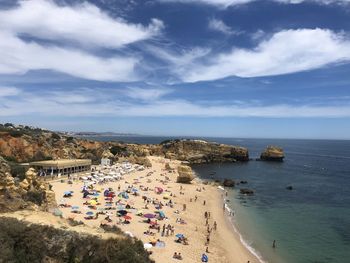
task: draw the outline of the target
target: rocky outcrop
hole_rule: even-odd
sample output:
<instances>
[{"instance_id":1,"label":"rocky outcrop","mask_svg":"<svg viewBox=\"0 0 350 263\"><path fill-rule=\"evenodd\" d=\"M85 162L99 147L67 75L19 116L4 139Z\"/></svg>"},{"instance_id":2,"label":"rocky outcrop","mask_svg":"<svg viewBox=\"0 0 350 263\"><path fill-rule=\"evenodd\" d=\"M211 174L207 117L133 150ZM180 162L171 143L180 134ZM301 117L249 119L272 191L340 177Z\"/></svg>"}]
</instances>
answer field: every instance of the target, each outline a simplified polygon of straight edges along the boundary
<instances>
[{"instance_id":1,"label":"rocky outcrop","mask_svg":"<svg viewBox=\"0 0 350 263\"><path fill-rule=\"evenodd\" d=\"M30 169L26 172L24 180L20 182L17 186L14 179L10 173L10 168L6 161L0 156L0 212L4 212L13 211L24 209L30 209L34 210L38 209L42 210L47 211L51 208L56 207L55 195L53 191L51 191L46 183L42 182L38 179L34 170Z\"/></svg>"},{"instance_id":2,"label":"rocky outcrop","mask_svg":"<svg viewBox=\"0 0 350 263\"><path fill-rule=\"evenodd\" d=\"M224 187L234 187L235 185L235 181L231 179L224 179L223 184Z\"/></svg>"},{"instance_id":3,"label":"rocky outcrop","mask_svg":"<svg viewBox=\"0 0 350 263\"><path fill-rule=\"evenodd\" d=\"M184 165L179 165L177 169L178 173L177 182L179 183L183 183L187 184L191 183L191 182L194 178L193 172L191 168L191 167Z\"/></svg>"},{"instance_id":4,"label":"rocky outcrop","mask_svg":"<svg viewBox=\"0 0 350 263\"><path fill-rule=\"evenodd\" d=\"M284 153L282 148L275 146L268 146L261 154L260 159L266 161L279 161L279 162L283 161L284 157Z\"/></svg>"},{"instance_id":5,"label":"rocky outcrop","mask_svg":"<svg viewBox=\"0 0 350 263\"><path fill-rule=\"evenodd\" d=\"M250 189L240 189L240 194L249 195L254 195L254 191Z\"/></svg>"},{"instance_id":6,"label":"rocky outcrop","mask_svg":"<svg viewBox=\"0 0 350 263\"><path fill-rule=\"evenodd\" d=\"M161 151L165 157L172 159L176 159L182 161L187 161L191 164L205 163L224 162L249 161L249 156L248 151L246 148L215 143L198 140L171 140L161 144Z\"/></svg>"}]
</instances>

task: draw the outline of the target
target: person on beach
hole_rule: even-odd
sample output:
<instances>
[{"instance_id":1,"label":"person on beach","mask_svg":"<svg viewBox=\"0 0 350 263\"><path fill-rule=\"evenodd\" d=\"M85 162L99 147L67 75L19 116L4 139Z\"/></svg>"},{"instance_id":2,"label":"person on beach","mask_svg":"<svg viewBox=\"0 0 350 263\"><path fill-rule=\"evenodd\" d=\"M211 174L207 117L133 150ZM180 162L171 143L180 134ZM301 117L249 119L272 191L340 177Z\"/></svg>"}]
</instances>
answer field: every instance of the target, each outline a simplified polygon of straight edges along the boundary
<instances>
[{"instance_id":1,"label":"person on beach","mask_svg":"<svg viewBox=\"0 0 350 263\"><path fill-rule=\"evenodd\" d=\"M204 207L206 204L206 200L204 200L203 203Z\"/></svg>"},{"instance_id":2,"label":"person on beach","mask_svg":"<svg viewBox=\"0 0 350 263\"><path fill-rule=\"evenodd\" d=\"M218 222L214 221L213 229L216 230L217 230L217 223Z\"/></svg>"},{"instance_id":3,"label":"person on beach","mask_svg":"<svg viewBox=\"0 0 350 263\"><path fill-rule=\"evenodd\" d=\"M196 202L198 197L197 196L196 194L195 197L194 201Z\"/></svg>"}]
</instances>

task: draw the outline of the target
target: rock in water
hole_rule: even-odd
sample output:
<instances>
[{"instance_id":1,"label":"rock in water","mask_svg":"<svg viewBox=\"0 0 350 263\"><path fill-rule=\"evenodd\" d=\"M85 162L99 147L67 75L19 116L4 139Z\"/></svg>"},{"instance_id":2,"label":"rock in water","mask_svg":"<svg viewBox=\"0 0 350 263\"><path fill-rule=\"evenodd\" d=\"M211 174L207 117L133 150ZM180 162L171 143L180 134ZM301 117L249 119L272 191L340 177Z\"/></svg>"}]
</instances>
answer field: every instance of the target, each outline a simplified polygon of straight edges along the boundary
<instances>
[{"instance_id":1,"label":"rock in water","mask_svg":"<svg viewBox=\"0 0 350 263\"><path fill-rule=\"evenodd\" d=\"M184 183L189 184L194 178L193 172L191 168L192 167L190 167L186 165L179 165L177 169L178 170L178 174L177 181L179 183Z\"/></svg>"},{"instance_id":2,"label":"rock in water","mask_svg":"<svg viewBox=\"0 0 350 263\"><path fill-rule=\"evenodd\" d=\"M275 146L268 146L265 150L265 151L261 153L260 159L266 161L283 161L284 157L284 153L282 148Z\"/></svg>"},{"instance_id":3,"label":"rock in water","mask_svg":"<svg viewBox=\"0 0 350 263\"><path fill-rule=\"evenodd\" d=\"M253 195L254 193L254 191L250 189L240 189L240 193L246 195Z\"/></svg>"},{"instance_id":4,"label":"rock in water","mask_svg":"<svg viewBox=\"0 0 350 263\"><path fill-rule=\"evenodd\" d=\"M235 185L235 181L230 179L224 179L223 186L226 187L234 187Z\"/></svg>"}]
</instances>

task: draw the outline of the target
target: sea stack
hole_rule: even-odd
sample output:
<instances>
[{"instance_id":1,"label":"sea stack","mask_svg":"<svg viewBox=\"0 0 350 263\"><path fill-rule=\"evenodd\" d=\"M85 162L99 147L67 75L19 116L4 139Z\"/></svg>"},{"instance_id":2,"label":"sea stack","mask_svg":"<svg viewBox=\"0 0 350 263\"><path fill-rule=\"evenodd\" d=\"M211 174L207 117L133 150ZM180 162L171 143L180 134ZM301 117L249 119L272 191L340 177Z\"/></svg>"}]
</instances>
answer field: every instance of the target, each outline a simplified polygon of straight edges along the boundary
<instances>
[{"instance_id":1,"label":"sea stack","mask_svg":"<svg viewBox=\"0 0 350 263\"><path fill-rule=\"evenodd\" d=\"M260 159L266 161L275 161L282 162L285 156L284 157L284 152L282 148L275 146L268 146L261 154Z\"/></svg>"}]
</instances>

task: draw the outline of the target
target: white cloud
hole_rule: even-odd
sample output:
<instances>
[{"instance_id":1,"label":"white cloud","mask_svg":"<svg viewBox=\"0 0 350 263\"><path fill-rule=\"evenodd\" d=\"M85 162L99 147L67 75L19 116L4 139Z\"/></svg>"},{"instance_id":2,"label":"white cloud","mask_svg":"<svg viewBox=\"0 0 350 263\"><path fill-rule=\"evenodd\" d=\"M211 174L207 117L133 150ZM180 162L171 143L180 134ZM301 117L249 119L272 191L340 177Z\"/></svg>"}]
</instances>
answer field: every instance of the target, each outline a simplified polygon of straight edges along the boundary
<instances>
[{"instance_id":1,"label":"white cloud","mask_svg":"<svg viewBox=\"0 0 350 263\"><path fill-rule=\"evenodd\" d=\"M157 1L164 2L171 2L186 3L190 3L205 4L215 6L219 8L226 8L232 6L240 5L258 1L266 1L264 0L159 0ZM271 0L269 1L281 2L279 3L290 4L298 4L304 2L312 2L320 4L345 4L350 3L350 0Z\"/></svg>"},{"instance_id":2,"label":"white cloud","mask_svg":"<svg viewBox=\"0 0 350 263\"><path fill-rule=\"evenodd\" d=\"M238 35L241 33L238 31L236 31L232 29L232 28L227 25L221 20L213 18L214 19L210 19L209 22L208 26L211 30L220 32L227 35Z\"/></svg>"},{"instance_id":3,"label":"white cloud","mask_svg":"<svg viewBox=\"0 0 350 263\"><path fill-rule=\"evenodd\" d=\"M87 79L109 81L130 81L136 79L134 68L137 62L136 58L128 58L115 56L110 58L105 58L96 56L89 53L78 50L51 46L42 46L33 42L26 42L10 34L6 33L0 31L0 74L23 74L30 70L37 70L48 69L74 76Z\"/></svg>"},{"instance_id":4,"label":"white cloud","mask_svg":"<svg viewBox=\"0 0 350 263\"><path fill-rule=\"evenodd\" d=\"M252 77L278 75L297 72L319 68L334 63L342 62L350 60L350 41L342 34L325 29L301 29L297 30L286 30L276 33L270 38L259 43L257 47L253 49L248 49L234 48L229 52L210 57L208 61L187 67L182 68L179 77L186 81L190 82L212 80L233 76L246 77Z\"/></svg>"},{"instance_id":5,"label":"white cloud","mask_svg":"<svg viewBox=\"0 0 350 263\"><path fill-rule=\"evenodd\" d=\"M20 92L20 90L18 88L14 87L12 87L0 86L0 98L3 97L15 96L19 94Z\"/></svg>"},{"instance_id":6,"label":"white cloud","mask_svg":"<svg viewBox=\"0 0 350 263\"><path fill-rule=\"evenodd\" d=\"M136 117L247 117L270 118L329 118L350 117L350 104L346 101L340 100L330 105L304 104L305 105L283 104L275 104L263 105L258 101L222 101L218 102L212 101L207 102L199 101L192 101L176 99L171 100L167 99L161 99L163 95L159 95L158 99L140 96L136 102L125 101L123 91L100 89L95 89L81 88L68 93L66 90L42 91L31 91L19 90L19 95L14 97L0 97L0 116L4 117L19 116L24 116L38 114L42 116L84 117L96 117L100 116L109 117L125 116ZM72 95L74 99L64 99ZM141 91L138 87L136 91Z\"/></svg>"},{"instance_id":7,"label":"white cloud","mask_svg":"<svg viewBox=\"0 0 350 263\"><path fill-rule=\"evenodd\" d=\"M132 24L118 18L112 18L95 6L87 3L73 6L59 6L51 1L39 0L19 1L19 5L12 9L0 11L0 29L20 34L26 34L47 40L64 41L71 41L86 46L112 48L116 48L138 41L148 39L156 35L163 27L163 22L157 19L152 19L150 25L146 27L139 24Z\"/></svg>"},{"instance_id":8,"label":"white cloud","mask_svg":"<svg viewBox=\"0 0 350 263\"><path fill-rule=\"evenodd\" d=\"M124 92L125 95L133 99L148 101L157 100L166 95L174 91L168 88L146 88L132 87L128 87Z\"/></svg>"},{"instance_id":9,"label":"white cloud","mask_svg":"<svg viewBox=\"0 0 350 263\"><path fill-rule=\"evenodd\" d=\"M0 11L0 74L23 74L32 70L51 70L81 78L103 81L133 81L138 79L136 68L141 58L133 53L122 56L115 52L134 42L152 38L159 33L163 26L163 22L157 19L152 19L149 25L132 24L118 18L113 18L95 6L88 3L73 5L59 5L50 0L30 0L21 1L14 7ZM114 55L109 53L108 57L102 55L106 48L113 48Z\"/></svg>"}]
</instances>

